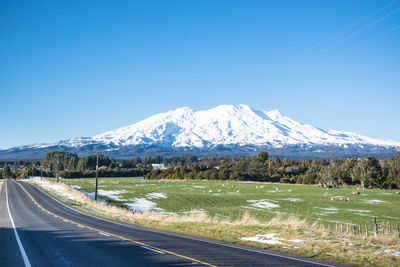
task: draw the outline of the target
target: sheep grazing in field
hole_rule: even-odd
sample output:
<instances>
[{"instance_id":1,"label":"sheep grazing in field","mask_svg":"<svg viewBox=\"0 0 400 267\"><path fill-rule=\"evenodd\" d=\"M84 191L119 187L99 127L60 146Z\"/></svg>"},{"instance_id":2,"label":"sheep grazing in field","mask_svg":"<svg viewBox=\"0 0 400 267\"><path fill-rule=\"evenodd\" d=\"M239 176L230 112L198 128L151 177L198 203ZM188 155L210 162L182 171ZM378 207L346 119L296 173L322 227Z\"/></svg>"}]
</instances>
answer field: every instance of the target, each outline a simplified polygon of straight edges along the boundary
<instances>
[{"instance_id":1,"label":"sheep grazing in field","mask_svg":"<svg viewBox=\"0 0 400 267\"><path fill-rule=\"evenodd\" d=\"M226 187L224 186L226 185L222 184L223 187Z\"/></svg>"},{"instance_id":2,"label":"sheep grazing in field","mask_svg":"<svg viewBox=\"0 0 400 267\"><path fill-rule=\"evenodd\" d=\"M237 190L236 193L240 193L240 190Z\"/></svg>"},{"instance_id":3,"label":"sheep grazing in field","mask_svg":"<svg viewBox=\"0 0 400 267\"><path fill-rule=\"evenodd\" d=\"M221 192L223 190L219 189L218 188L217 192Z\"/></svg>"},{"instance_id":4,"label":"sheep grazing in field","mask_svg":"<svg viewBox=\"0 0 400 267\"><path fill-rule=\"evenodd\" d=\"M291 188L290 190L289 188L288 192L292 192Z\"/></svg>"},{"instance_id":5,"label":"sheep grazing in field","mask_svg":"<svg viewBox=\"0 0 400 267\"><path fill-rule=\"evenodd\" d=\"M279 191L279 188L275 188L276 191Z\"/></svg>"},{"instance_id":6,"label":"sheep grazing in field","mask_svg":"<svg viewBox=\"0 0 400 267\"><path fill-rule=\"evenodd\" d=\"M400 194L400 192L396 192L396 194Z\"/></svg>"},{"instance_id":7,"label":"sheep grazing in field","mask_svg":"<svg viewBox=\"0 0 400 267\"><path fill-rule=\"evenodd\" d=\"M360 192L352 192L352 195L360 195Z\"/></svg>"},{"instance_id":8,"label":"sheep grazing in field","mask_svg":"<svg viewBox=\"0 0 400 267\"><path fill-rule=\"evenodd\" d=\"M339 201L343 201L343 198L341 197L340 196Z\"/></svg>"},{"instance_id":9,"label":"sheep grazing in field","mask_svg":"<svg viewBox=\"0 0 400 267\"><path fill-rule=\"evenodd\" d=\"M329 188L326 188L326 190L329 190Z\"/></svg>"},{"instance_id":10,"label":"sheep grazing in field","mask_svg":"<svg viewBox=\"0 0 400 267\"><path fill-rule=\"evenodd\" d=\"M210 193L212 193L212 190L207 191Z\"/></svg>"},{"instance_id":11,"label":"sheep grazing in field","mask_svg":"<svg viewBox=\"0 0 400 267\"><path fill-rule=\"evenodd\" d=\"M346 198L346 201L350 201L350 198Z\"/></svg>"},{"instance_id":12,"label":"sheep grazing in field","mask_svg":"<svg viewBox=\"0 0 400 267\"><path fill-rule=\"evenodd\" d=\"M259 188L264 188L264 186L260 186Z\"/></svg>"},{"instance_id":13,"label":"sheep grazing in field","mask_svg":"<svg viewBox=\"0 0 400 267\"><path fill-rule=\"evenodd\" d=\"M257 189L260 187L256 186L256 190Z\"/></svg>"},{"instance_id":14,"label":"sheep grazing in field","mask_svg":"<svg viewBox=\"0 0 400 267\"><path fill-rule=\"evenodd\" d=\"M335 200L334 199L334 197L331 197L331 201Z\"/></svg>"}]
</instances>

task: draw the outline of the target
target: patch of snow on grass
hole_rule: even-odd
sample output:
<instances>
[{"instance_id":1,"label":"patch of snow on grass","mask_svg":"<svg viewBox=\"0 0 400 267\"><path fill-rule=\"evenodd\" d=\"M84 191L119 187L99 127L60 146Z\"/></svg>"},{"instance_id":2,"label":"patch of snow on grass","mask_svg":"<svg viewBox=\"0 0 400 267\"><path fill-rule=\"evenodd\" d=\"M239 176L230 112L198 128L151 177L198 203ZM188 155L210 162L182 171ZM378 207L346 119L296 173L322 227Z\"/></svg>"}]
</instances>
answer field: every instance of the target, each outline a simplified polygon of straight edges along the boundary
<instances>
[{"instance_id":1,"label":"patch of snow on grass","mask_svg":"<svg viewBox=\"0 0 400 267\"><path fill-rule=\"evenodd\" d=\"M339 209L335 207L328 207L326 208L321 208L319 209L330 211L338 211Z\"/></svg>"},{"instance_id":2,"label":"patch of snow on grass","mask_svg":"<svg viewBox=\"0 0 400 267\"><path fill-rule=\"evenodd\" d=\"M157 205L156 203L151 201L144 198L135 198L133 203L124 203L128 208L133 210L136 211L143 212L152 211L163 212L164 210L155 206Z\"/></svg>"},{"instance_id":3,"label":"patch of snow on grass","mask_svg":"<svg viewBox=\"0 0 400 267\"><path fill-rule=\"evenodd\" d=\"M41 183L40 185L46 189L54 192L60 193L64 191L65 191L63 186L62 185L58 185L52 184Z\"/></svg>"},{"instance_id":4,"label":"patch of snow on grass","mask_svg":"<svg viewBox=\"0 0 400 267\"><path fill-rule=\"evenodd\" d=\"M69 185L73 188L79 190L81 189L81 187L77 185Z\"/></svg>"},{"instance_id":5,"label":"patch of snow on grass","mask_svg":"<svg viewBox=\"0 0 400 267\"><path fill-rule=\"evenodd\" d=\"M152 192L154 193L150 193L146 194L146 198L151 199L167 198L167 196L163 193L158 193Z\"/></svg>"},{"instance_id":6,"label":"patch of snow on grass","mask_svg":"<svg viewBox=\"0 0 400 267\"><path fill-rule=\"evenodd\" d=\"M388 249L383 251L386 253L392 253L394 256L399 257L400 257L400 252Z\"/></svg>"},{"instance_id":7,"label":"patch of snow on grass","mask_svg":"<svg viewBox=\"0 0 400 267\"><path fill-rule=\"evenodd\" d=\"M250 237L243 237L239 238L239 240L246 241L258 242L259 243L271 245L282 245L282 247L287 249L298 248L296 246L288 244L281 242L282 241L286 241L294 243L303 243L304 241L299 239L289 240L282 238L278 237L279 234L271 233L267 234L257 234L256 236Z\"/></svg>"},{"instance_id":8,"label":"patch of snow on grass","mask_svg":"<svg viewBox=\"0 0 400 267\"><path fill-rule=\"evenodd\" d=\"M198 210L193 210L189 211L179 212L181 214L192 214L201 213L205 211L202 209Z\"/></svg>"},{"instance_id":9,"label":"patch of snow on grass","mask_svg":"<svg viewBox=\"0 0 400 267\"><path fill-rule=\"evenodd\" d=\"M36 183L40 186L46 190L56 194L60 197L67 201L73 201L74 198L70 191L71 190L68 190L67 186L62 184L55 184L49 181L43 180L37 180L36 178Z\"/></svg>"},{"instance_id":10,"label":"patch of snow on grass","mask_svg":"<svg viewBox=\"0 0 400 267\"><path fill-rule=\"evenodd\" d=\"M205 188L205 186L198 186L197 187L196 185L191 187L195 188Z\"/></svg>"},{"instance_id":11,"label":"patch of snow on grass","mask_svg":"<svg viewBox=\"0 0 400 267\"><path fill-rule=\"evenodd\" d=\"M115 201L126 201L126 199L124 199L120 196L119 195L123 193L124 193L128 192L124 190L107 190L99 189L98 192L99 195L105 196L110 198Z\"/></svg>"},{"instance_id":12,"label":"patch of snow on grass","mask_svg":"<svg viewBox=\"0 0 400 267\"><path fill-rule=\"evenodd\" d=\"M292 202L299 202L304 200L297 198L296 198L288 198L286 199Z\"/></svg>"},{"instance_id":13,"label":"patch of snow on grass","mask_svg":"<svg viewBox=\"0 0 400 267\"><path fill-rule=\"evenodd\" d=\"M250 205L257 208L266 209L277 208L281 206L278 204L272 203L271 200L265 199L261 199L259 200L248 200L246 201L253 204Z\"/></svg>"},{"instance_id":14,"label":"patch of snow on grass","mask_svg":"<svg viewBox=\"0 0 400 267\"><path fill-rule=\"evenodd\" d=\"M369 213L372 211L367 210L363 210L351 209L347 209L348 211L362 213Z\"/></svg>"},{"instance_id":15,"label":"patch of snow on grass","mask_svg":"<svg viewBox=\"0 0 400 267\"><path fill-rule=\"evenodd\" d=\"M251 241L265 244L274 245L288 245L279 241L281 240L285 240L287 239L277 237L278 234L272 233L269 234L263 234L265 235L260 234L255 235L257 236L249 237L242 237L238 239L240 240L247 241Z\"/></svg>"},{"instance_id":16,"label":"patch of snow on grass","mask_svg":"<svg viewBox=\"0 0 400 267\"><path fill-rule=\"evenodd\" d=\"M369 204L382 203L387 203L387 201L380 200L374 199L370 199L372 200L365 200L365 202Z\"/></svg>"}]
</instances>

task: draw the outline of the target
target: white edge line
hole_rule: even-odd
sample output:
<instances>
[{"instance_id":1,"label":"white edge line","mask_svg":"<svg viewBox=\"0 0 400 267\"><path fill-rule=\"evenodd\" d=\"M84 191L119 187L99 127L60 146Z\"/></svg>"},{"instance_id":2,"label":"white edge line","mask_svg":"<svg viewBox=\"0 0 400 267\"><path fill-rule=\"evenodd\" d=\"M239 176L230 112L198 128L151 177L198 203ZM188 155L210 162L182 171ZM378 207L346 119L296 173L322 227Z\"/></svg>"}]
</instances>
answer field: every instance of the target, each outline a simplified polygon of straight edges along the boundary
<instances>
[{"instance_id":1,"label":"white edge line","mask_svg":"<svg viewBox=\"0 0 400 267\"><path fill-rule=\"evenodd\" d=\"M146 231L154 233L160 233L168 236L172 236L207 243L238 249L266 255L278 257L293 260L311 264L316 265L328 267L335 267L335 265L331 265L324 263L310 261L293 257L276 254L264 251L255 250L251 248L246 248L218 242L214 242L210 240L200 239L193 237L170 233L149 229L142 228L134 226L128 224L124 224L103 218L87 213L81 211L68 206L44 191L37 185L30 184L39 190L47 196L51 198L60 204L70 209L72 209L79 213L96 219L115 224L135 229L135 230Z\"/></svg>"},{"instance_id":2,"label":"white edge line","mask_svg":"<svg viewBox=\"0 0 400 267\"><path fill-rule=\"evenodd\" d=\"M161 254L166 254L164 252L154 249L144 246L139 246L142 248L150 250Z\"/></svg>"},{"instance_id":3,"label":"white edge line","mask_svg":"<svg viewBox=\"0 0 400 267\"><path fill-rule=\"evenodd\" d=\"M110 235L102 232L99 232L99 234L110 237Z\"/></svg>"},{"instance_id":4,"label":"white edge line","mask_svg":"<svg viewBox=\"0 0 400 267\"><path fill-rule=\"evenodd\" d=\"M7 207L9 215L13 229L15 235L19 248L19 249L25 265L27 267L31 267L31 265L26 253L23 246L17 231L15 225L10 211L8 197L7 182L5 182L6 192Z\"/></svg>"}]
</instances>

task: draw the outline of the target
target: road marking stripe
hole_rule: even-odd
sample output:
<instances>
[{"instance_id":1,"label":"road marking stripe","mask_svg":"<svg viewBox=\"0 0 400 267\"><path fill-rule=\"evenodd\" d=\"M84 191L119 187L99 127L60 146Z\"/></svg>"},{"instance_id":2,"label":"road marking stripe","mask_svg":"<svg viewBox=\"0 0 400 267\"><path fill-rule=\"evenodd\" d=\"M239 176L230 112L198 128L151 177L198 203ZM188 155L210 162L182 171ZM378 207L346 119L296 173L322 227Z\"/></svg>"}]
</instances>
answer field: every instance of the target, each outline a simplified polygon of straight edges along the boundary
<instances>
[{"instance_id":1,"label":"road marking stripe","mask_svg":"<svg viewBox=\"0 0 400 267\"><path fill-rule=\"evenodd\" d=\"M142 248L150 250L161 254L166 254L164 252L150 248L146 246L141 246Z\"/></svg>"},{"instance_id":2,"label":"road marking stripe","mask_svg":"<svg viewBox=\"0 0 400 267\"><path fill-rule=\"evenodd\" d=\"M87 228L88 229L93 230L98 232L102 232L114 237L127 241L156 250L182 258L192 261L196 262L209 266L217 267L218 266L205 262L186 256L170 251L166 250L146 244L142 242L133 240L125 237L107 232L99 229L82 224L79 223L55 214L41 206L24 187L19 183L18 184L25 192L37 206L48 212L53 215L53 216L63 220L66 220L79 226L80 225Z\"/></svg>"},{"instance_id":3,"label":"road marking stripe","mask_svg":"<svg viewBox=\"0 0 400 267\"><path fill-rule=\"evenodd\" d=\"M9 215L13 229L15 235L19 248L21 254L25 265L27 267L31 267L30 261L29 260L27 256L21 241L15 226L10 210L9 205L8 197L7 182L5 182L6 188L6 197L7 207Z\"/></svg>"},{"instance_id":4,"label":"road marking stripe","mask_svg":"<svg viewBox=\"0 0 400 267\"><path fill-rule=\"evenodd\" d=\"M111 236L109 235L108 234L101 232L98 233L105 236Z\"/></svg>"}]
</instances>

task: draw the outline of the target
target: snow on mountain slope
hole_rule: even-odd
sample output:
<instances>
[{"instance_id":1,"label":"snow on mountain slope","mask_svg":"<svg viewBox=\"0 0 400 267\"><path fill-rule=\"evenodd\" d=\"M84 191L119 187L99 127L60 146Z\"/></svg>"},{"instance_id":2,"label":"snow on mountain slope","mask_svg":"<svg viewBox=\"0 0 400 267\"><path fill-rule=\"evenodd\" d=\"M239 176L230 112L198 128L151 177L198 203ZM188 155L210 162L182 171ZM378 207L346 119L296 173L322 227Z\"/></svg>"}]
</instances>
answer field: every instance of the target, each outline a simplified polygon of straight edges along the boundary
<instances>
[{"instance_id":1,"label":"snow on mountain slope","mask_svg":"<svg viewBox=\"0 0 400 267\"><path fill-rule=\"evenodd\" d=\"M266 111L256 111L245 105L223 105L207 110L195 112L189 108L185 107L152 116L140 122L95 136L91 139L73 139L71 145L76 145L80 142L87 143L97 142L107 145L121 146L147 144L152 144L170 147L212 147L218 145L254 145L280 147L287 145L303 144L312 145L339 145L344 147L348 144L355 145L370 144L368 145L400 147L400 142L368 138L354 133L331 130L327 131L319 129L307 124L303 124L281 114L278 110Z\"/></svg>"}]
</instances>

